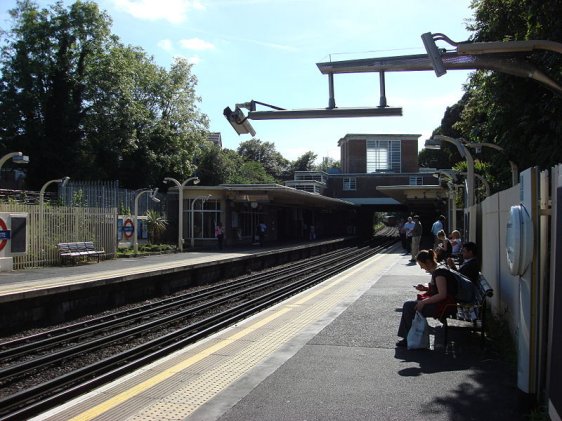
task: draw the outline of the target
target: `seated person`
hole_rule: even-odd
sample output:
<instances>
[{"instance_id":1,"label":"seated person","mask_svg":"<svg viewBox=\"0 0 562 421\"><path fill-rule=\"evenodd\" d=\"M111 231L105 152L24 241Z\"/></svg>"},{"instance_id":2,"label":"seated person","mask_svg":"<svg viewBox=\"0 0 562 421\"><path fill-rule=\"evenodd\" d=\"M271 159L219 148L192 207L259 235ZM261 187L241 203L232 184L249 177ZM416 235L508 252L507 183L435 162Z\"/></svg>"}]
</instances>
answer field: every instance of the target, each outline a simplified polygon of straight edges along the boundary
<instances>
[{"instance_id":1,"label":"seated person","mask_svg":"<svg viewBox=\"0 0 562 421\"><path fill-rule=\"evenodd\" d=\"M437 257L438 262L446 261L446 259L450 258L452 253L452 244L447 238L444 230L440 230L437 235L438 244L435 249Z\"/></svg>"},{"instance_id":2,"label":"seated person","mask_svg":"<svg viewBox=\"0 0 562 421\"><path fill-rule=\"evenodd\" d=\"M417 300L404 302L401 319L398 331L398 337L404 338L395 344L400 347L407 347L407 336L416 313L416 311L420 311L425 317L433 317L438 318L443 315L448 305L452 312L456 312L456 281L453 275L447 268L439 267L434 250L422 250L416 255L416 260L420 268L431 274L431 281L426 285L420 284L414 287L424 294L418 294Z\"/></svg>"},{"instance_id":3,"label":"seated person","mask_svg":"<svg viewBox=\"0 0 562 421\"><path fill-rule=\"evenodd\" d=\"M451 232L450 236L450 240L452 247L452 251L451 251L453 255L458 255L461 253L462 247L462 241L460 233L458 230L455 230Z\"/></svg>"},{"instance_id":4,"label":"seated person","mask_svg":"<svg viewBox=\"0 0 562 421\"><path fill-rule=\"evenodd\" d=\"M457 270L461 273L466 276L470 279L477 285L479 282L479 275L480 269L478 260L477 256L477 252L478 252L476 243L472 242L467 242L463 244L461 253L463 258L463 263L457 268L452 258L447 259L447 264L452 270Z\"/></svg>"}]
</instances>

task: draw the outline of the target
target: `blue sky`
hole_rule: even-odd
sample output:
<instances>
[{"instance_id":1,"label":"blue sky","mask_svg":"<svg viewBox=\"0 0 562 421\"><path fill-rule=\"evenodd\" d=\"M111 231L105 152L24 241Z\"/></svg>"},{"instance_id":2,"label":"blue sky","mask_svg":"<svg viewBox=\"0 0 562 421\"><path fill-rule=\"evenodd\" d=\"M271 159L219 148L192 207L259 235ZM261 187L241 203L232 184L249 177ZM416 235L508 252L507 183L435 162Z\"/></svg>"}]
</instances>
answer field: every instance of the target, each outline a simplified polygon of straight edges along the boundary
<instances>
[{"instance_id":1,"label":"blue sky","mask_svg":"<svg viewBox=\"0 0 562 421\"><path fill-rule=\"evenodd\" d=\"M237 135L222 114L224 108L252 99L289 109L328 107L328 78L317 69L317 62L426 53L419 35L425 32L442 32L455 41L467 40L466 20L471 18L470 0L222 0L101 0L97 2L113 19L113 31L124 43L142 47L160 65L168 68L175 56L184 56L194 63L193 72L198 78L197 94L203 99L199 107L210 118L210 130L221 133L224 147L236 149L241 141L250 140L250 135ZM285 158L293 160L308 151L339 160L338 140L349 133L404 134L421 134L419 148L439 124L446 108L459 100L469 72L452 70L438 79L432 71L386 73L386 93L388 105L403 108L403 117L385 117L260 121L252 121L258 139L275 143L276 148ZM380 93L378 73L335 75L335 104L340 107L378 106ZM7 10L15 6L16 0L2 0L0 6L0 26L6 28ZM37 4L45 6L54 2L41 0Z\"/></svg>"}]
</instances>

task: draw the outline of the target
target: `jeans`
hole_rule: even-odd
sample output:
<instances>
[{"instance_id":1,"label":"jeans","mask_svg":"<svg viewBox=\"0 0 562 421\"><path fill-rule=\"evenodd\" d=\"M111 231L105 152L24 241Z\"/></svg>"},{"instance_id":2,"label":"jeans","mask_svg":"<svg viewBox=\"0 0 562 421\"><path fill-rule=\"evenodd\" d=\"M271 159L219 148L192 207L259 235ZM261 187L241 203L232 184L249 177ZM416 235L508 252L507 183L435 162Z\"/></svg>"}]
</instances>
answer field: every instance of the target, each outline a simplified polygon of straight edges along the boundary
<instances>
[{"instance_id":1,"label":"jeans","mask_svg":"<svg viewBox=\"0 0 562 421\"><path fill-rule=\"evenodd\" d=\"M416 312L415 307L418 301L406 301L403 306L401 319L397 335L402 338L406 338L411 327ZM428 317L432 317L436 312L437 308L437 304L434 303L430 304L425 304L421 312L423 316Z\"/></svg>"},{"instance_id":2,"label":"jeans","mask_svg":"<svg viewBox=\"0 0 562 421\"><path fill-rule=\"evenodd\" d=\"M412 239L411 248L411 252L412 260L415 260L417 255L419 251L421 236L413 236Z\"/></svg>"}]
</instances>

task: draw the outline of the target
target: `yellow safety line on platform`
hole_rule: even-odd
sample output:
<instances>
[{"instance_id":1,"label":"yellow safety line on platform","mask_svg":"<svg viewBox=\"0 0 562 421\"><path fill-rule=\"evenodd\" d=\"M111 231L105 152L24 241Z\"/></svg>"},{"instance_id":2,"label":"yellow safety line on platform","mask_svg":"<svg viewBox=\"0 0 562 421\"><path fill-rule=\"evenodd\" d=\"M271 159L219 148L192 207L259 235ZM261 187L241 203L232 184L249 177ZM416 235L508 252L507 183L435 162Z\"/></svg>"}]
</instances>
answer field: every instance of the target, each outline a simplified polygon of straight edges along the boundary
<instances>
[{"instance_id":1,"label":"yellow safety line on platform","mask_svg":"<svg viewBox=\"0 0 562 421\"><path fill-rule=\"evenodd\" d=\"M290 308L282 309L268 317L258 322L223 340L201 352L143 382L108 400L71 419L73 421L79 421L90 420L96 417L129 399L135 396L141 392L173 376L179 371L183 370L227 346L233 342L251 333L286 313L290 311Z\"/></svg>"},{"instance_id":2,"label":"yellow safety line on platform","mask_svg":"<svg viewBox=\"0 0 562 421\"><path fill-rule=\"evenodd\" d=\"M110 410L150 388L155 386L160 383L222 349L236 341L265 326L295 308L301 306L310 300L328 290L336 286L351 276L365 265L382 258L382 255L377 255L373 258L369 259L345 274L339 276L328 284L308 292L302 297L295 302L291 303L279 308L271 315L226 338L221 340L208 348L189 358L137 385L101 403L70 419L72 421L84 421L91 420Z\"/></svg>"}]
</instances>

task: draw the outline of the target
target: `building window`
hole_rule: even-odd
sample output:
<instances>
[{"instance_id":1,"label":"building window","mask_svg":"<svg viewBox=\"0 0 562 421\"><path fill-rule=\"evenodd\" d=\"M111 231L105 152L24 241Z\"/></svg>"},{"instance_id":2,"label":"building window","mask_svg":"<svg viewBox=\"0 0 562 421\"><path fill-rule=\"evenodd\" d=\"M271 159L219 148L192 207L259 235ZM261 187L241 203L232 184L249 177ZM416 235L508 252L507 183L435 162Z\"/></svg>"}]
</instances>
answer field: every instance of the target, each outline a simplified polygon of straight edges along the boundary
<instances>
[{"instance_id":1,"label":"building window","mask_svg":"<svg viewBox=\"0 0 562 421\"><path fill-rule=\"evenodd\" d=\"M401 172L401 142L398 140L394 141L380 140L367 140L367 172L370 173L382 171Z\"/></svg>"},{"instance_id":2,"label":"building window","mask_svg":"<svg viewBox=\"0 0 562 421\"><path fill-rule=\"evenodd\" d=\"M215 239L214 230L216 223L221 222L221 209L219 200L207 200L203 203L201 199L187 199L187 207L184 207L184 215L187 219L187 223L184 223L184 227L187 227L188 232L185 238L191 238L191 234L192 232L195 239ZM193 221L193 227L191 227L191 221ZM191 214L193 206L193 217Z\"/></svg>"},{"instance_id":3,"label":"building window","mask_svg":"<svg viewBox=\"0 0 562 421\"><path fill-rule=\"evenodd\" d=\"M356 191L356 178L354 177L351 177L347 178L343 178L343 191Z\"/></svg>"},{"instance_id":4,"label":"building window","mask_svg":"<svg viewBox=\"0 0 562 421\"><path fill-rule=\"evenodd\" d=\"M413 176L409 177L409 185L423 185L423 177L419 176Z\"/></svg>"}]
</instances>

